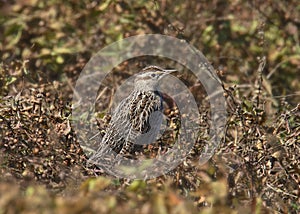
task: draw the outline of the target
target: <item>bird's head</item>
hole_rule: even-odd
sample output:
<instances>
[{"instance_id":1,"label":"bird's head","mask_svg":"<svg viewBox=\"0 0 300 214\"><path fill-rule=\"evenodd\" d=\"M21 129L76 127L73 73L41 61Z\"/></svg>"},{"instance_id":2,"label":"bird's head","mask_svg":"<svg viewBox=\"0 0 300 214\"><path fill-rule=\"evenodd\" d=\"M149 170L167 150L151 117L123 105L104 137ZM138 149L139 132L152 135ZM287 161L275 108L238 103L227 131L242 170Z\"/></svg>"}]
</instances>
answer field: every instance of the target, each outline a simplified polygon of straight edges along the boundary
<instances>
[{"instance_id":1,"label":"bird's head","mask_svg":"<svg viewBox=\"0 0 300 214\"><path fill-rule=\"evenodd\" d=\"M171 73L177 71L175 70L163 69L157 66L147 66L149 67L145 67L136 77L134 82L135 86L134 84L135 89L140 90L157 90L158 85L160 80L167 75Z\"/></svg>"}]
</instances>

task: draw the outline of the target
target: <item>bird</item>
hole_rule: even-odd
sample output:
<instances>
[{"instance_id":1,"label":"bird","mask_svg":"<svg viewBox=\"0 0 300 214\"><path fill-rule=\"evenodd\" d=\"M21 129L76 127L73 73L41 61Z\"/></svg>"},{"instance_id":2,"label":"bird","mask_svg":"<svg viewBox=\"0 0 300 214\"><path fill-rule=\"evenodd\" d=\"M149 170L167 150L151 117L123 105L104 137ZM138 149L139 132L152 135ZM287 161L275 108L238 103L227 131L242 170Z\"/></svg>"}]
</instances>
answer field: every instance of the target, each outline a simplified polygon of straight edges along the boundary
<instances>
[{"instance_id":1,"label":"bird","mask_svg":"<svg viewBox=\"0 0 300 214\"><path fill-rule=\"evenodd\" d=\"M151 65L144 68L137 74L134 80L134 87L130 94L118 104L113 112L109 123L105 133L97 150L91 159L95 161L97 158L101 158L109 149L113 150L115 153L123 155L133 153L136 145L142 145L149 144L155 141L155 140L158 135L163 119L163 101L162 94L159 90L159 82L166 76L171 73L177 71L172 69L164 69L158 66Z\"/></svg>"}]
</instances>

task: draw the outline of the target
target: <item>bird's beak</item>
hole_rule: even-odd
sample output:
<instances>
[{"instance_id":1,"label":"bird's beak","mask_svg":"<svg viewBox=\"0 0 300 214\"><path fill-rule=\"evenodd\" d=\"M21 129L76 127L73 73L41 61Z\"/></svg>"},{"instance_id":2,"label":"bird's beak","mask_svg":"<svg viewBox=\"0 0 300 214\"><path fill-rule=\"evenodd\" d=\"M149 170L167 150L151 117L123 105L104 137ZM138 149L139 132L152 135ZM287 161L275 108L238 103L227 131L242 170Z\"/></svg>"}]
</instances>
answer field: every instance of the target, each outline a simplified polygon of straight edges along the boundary
<instances>
[{"instance_id":1,"label":"bird's beak","mask_svg":"<svg viewBox=\"0 0 300 214\"><path fill-rule=\"evenodd\" d=\"M161 77L167 76L168 74L178 71L174 69L168 69L170 70L165 70L162 72L162 76Z\"/></svg>"},{"instance_id":2,"label":"bird's beak","mask_svg":"<svg viewBox=\"0 0 300 214\"><path fill-rule=\"evenodd\" d=\"M164 70L165 73L169 74L177 71L178 70L172 69L168 69L170 70Z\"/></svg>"},{"instance_id":3,"label":"bird's beak","mask_svg":"<svg viewBox=\"0 0 300 214\"><path fill-rule=\"evenodd\" d=\"M167 75L176 71L178 70L172 69L167 69L159 72L160 74L159 80L160 78L160 80L167 76Z\"/></svg>"}]
</instances>

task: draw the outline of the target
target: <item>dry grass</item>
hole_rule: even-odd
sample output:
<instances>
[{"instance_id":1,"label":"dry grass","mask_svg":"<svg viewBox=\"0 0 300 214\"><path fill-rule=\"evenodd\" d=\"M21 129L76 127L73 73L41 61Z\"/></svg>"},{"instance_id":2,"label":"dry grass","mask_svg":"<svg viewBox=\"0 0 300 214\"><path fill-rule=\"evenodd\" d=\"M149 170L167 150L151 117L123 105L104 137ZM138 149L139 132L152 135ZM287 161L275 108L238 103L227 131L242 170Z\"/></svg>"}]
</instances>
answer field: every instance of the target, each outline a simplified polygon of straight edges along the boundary
<instances>
[{"instance_id":1,"label":"dry grass","mask_svg":"<svg viewBox=\"0 0 300 214\"><path fill-rule=\"evenodd\" d=\"M67 0L64 4L54 1L40 1L30 0L11 3L0 1L1 42L0 87L0 173L0 213L195 213L272 213L299 213L300 136L299 27L300 10L297 1L273 3L269 1L254 4L237 1L227 5L218 0L202 3L195 1L137 1L131 4L121 1L88 2ZM206 135L209 108L202 86L184 68L176 76L186 84L199 104L201 132L193 151L187 159L175 169L165 175L146 181L132 181L111 177L94 166L86 167L86 157L71 126L71 104L74 85L81 70L92 55L106 45L118 39L142 33L161 33L185 39L203 52L213 65L223 83L227 107L226 134L214 156L206 165L199 166L196 162ZM106 78L107 89L99 88L98 121L94 121L103 132L107 123L106 114L117 86L134 72L148 64L157 64L163 67L177 67L177 63L161 58L142 57L127 61L116 67L114 72Z\"/></svg>"}]
</instances>

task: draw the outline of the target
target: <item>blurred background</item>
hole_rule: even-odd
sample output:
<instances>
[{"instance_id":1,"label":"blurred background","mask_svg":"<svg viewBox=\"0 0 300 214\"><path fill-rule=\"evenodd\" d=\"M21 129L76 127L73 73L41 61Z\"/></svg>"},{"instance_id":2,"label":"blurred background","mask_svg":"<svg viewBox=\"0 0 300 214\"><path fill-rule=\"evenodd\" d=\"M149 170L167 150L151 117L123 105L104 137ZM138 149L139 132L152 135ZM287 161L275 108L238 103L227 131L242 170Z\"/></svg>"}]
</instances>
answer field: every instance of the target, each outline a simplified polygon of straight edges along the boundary
<instances>
[{"instance_id":1,"label":"blurred background","mask_svg":"<svg viewBox=\"0 0 300 214\"><path fill-rule=\"evenodd\" d=\"M248 213L261 212L298 213L300 208L299 202L300 106L300 44L300 3L296 0L285 1L235 0L226 2L221 0L201 1L164 0L158 1L76 0L0 0L0 170L0 213L100 213L202 213ZM162 34L185 40L202 52L215 69L223 83L228 106L228 121L223 142L214 158L204 166L199 167L192 157L169 174L149 181L130 181L114 178L85 165L86 158L70 125L71 103L77 78L89 59L105 46L124 38L147 33ZM144 66L155 63L161 66L172 67L173 63L165 59L152 59L142 57L127 61L117 66L107 81L114 87ZM107 124L105 114L115 90L98 89L103 96L98 105L99 111L97 124L102 128ZM205 93L187 72L180 75L201 104ZM203 121L209 108L204 104L199 108ZM194 151L196 157L199 151Z\"/></svg>"}]
</instances>

